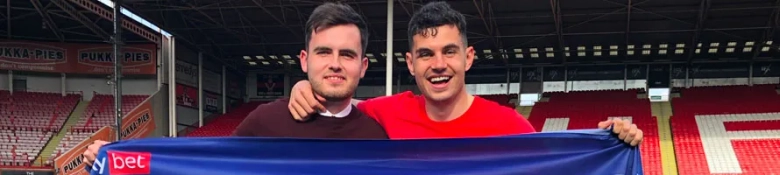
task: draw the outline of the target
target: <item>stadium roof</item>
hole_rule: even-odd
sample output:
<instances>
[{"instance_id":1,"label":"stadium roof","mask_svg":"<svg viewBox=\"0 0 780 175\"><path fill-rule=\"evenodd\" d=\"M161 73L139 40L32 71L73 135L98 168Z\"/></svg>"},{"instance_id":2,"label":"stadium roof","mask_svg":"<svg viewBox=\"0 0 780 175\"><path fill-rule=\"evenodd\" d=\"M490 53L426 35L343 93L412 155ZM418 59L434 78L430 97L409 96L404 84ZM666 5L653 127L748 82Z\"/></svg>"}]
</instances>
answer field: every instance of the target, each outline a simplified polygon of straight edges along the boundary
<instances>
[{"instance_id":1,"label":"stadium roof","mask_svg":"<svg viewBox=\"0 0 780 175\"><path fill-rule=\"evenodd\" d=\"M622 0L533 1L501 0L457 0L448 2L468 18L468 35L470 44L474 45L479 57L477 66L514 64L613 63L666 60L686 62L690 59L747 59L767 57L775 54L778 49L774 32L777 23L778 1L762 0ZM303 25L309 14L321 1L293 0L264 1L258 0L242 0L215 2L181 0L177 1L137 1L127 2L130 8L142 15L202 47L215 48L228 59L248 67L283 67L296 62L295 56L303 46ZM368 51L376 61L371 67L384 66L387 13L387 0L351 0L341 1L351 5L366 17L370 24L371 40ZM399 0L394 3L394 53L402 53L408 50L406 34L407 22L414 11L427 1L411 0ZM257 64L251 66L245 58ZM768 41L772 47L763 48Z\"/></svg>"},{"instance_id":2,"label":"stadium roof","mask_svg":"<svg viewBox=\"0 0 780 175\"><path fill-rule=\"evenodd\" d=\"M682 62L712 60L737 60L770 59L778 54L778 38L775 34L780 0L618 0L536 1L498 0L453 0L447 2L467 16L469 43L476 48L478 56L477 67L501 67L505 65L529 65L594 64L656 62ZM298 66L296 56L303 47L303 24L313 9L324 1L302 0L278 0L272 1L250 0L201 1L185 0L124 0L129 10L168 31L182 41L247 70L272 70ZM106 34L111 32L110 21L81 8L75 14L54 2L72 2L65 0L44 0L39 3L42 8L35 8L34 1L11 1L12 35L16 38L45 39L56 40L58 31L67 40L101 41L100 32L89 30L89 23L97 24ZM344 0L369 20L371 38L367 54L372 60L372 67L383 69L385 61L387 9L387 1L383 0ZM400 61L396 55L408 50L406 34L407 22L413 12L428 1L414 0L397 0L394 4L394 53L389 58ZM44 14L49 14L60 30L50 29ZM129 42L144 40L130 32L124 32ZM79 14L86 17L79 22ZM76 3L69 3L74 7L79 7Z\"/></svg>"},{"instance_id":3,"label":"stadium roof","mask_svg":"<svg viewBox=\"0 0 780 175\"><path fill-rule=\"evenodd\" d=\"M0 25L0 34L7 39L35 40L40 41L65 42L100 43L109 43L110 39L113 34L112 21L84 8L83 3L74 3L68 0L14 0L4 3L0 3L0 7L3 11L0 15L3 21ZM150 41L132 32L125 30L123 33L123 38L126 43L149 43Z\"/></svg>"}]
</instances>

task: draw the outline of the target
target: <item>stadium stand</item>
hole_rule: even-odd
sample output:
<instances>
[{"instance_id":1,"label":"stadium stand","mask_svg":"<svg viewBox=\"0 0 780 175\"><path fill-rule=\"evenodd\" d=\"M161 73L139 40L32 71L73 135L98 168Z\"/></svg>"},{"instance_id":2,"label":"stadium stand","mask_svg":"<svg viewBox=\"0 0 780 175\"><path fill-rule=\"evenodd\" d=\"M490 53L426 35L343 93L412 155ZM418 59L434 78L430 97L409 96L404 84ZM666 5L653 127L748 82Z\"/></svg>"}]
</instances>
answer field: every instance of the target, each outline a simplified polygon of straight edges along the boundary
<instances>
[{"instance_id":1,"label":"stadium stand","mask_svg":"<svg viewBox=\"0 0 780 175\"><path fill-rule=\"evenodd\" d=\"M671 119L676 156L680 174L772 174L780 171L775 165L780 163L780 133L780 97L772 85L752 86L698 87L680 90L681 97L673 99L674 115Z\"/></svg>"},{"instance_id":2,"label":"stadium stand","mask_svg":"<svg viewBox=\"0 0 780 175\"><path fill-rule=\"evenodd\" d=\"M716 174L730 171L734 174L769 174L780 171L777 167L772 166L780 161L776 155L780 154L780 138L771 139L780 135L780 97L772 85L759 85L754 87L742 86L735 86L680 89L681 97L673 98L673 117L671 117L671 129L673 133L674 157L671 161L676 162L672 171L682 174ZM637 97L639 90L607 90L609 91L558 92L546 93L547 100L536 103L528 119L538 131L553 131L569 129L578 129L595 128L594 124L607 118L618 117L631 120L645 131L645 140L640 147L645 174L663 174L659 133L660 127L654 116L657 112L650 111L653 105L646 99ZM715 125L699 128L696 123L714 123L706 119L719 117L741 119L732 122L714 121L723 123L721 128L728 132L741 131L745 139L727 140L726 144L719 144L720 152L733 148L735 156L732 163L708 160L702 145L709 138L702 136L701 131L716 129ZM235 110L221 116L188 134L187 137L202 137L227 136L245 117L250 112L263 102L250 102L239 107ZM512 95L481 95L485 98L512 107ZM729 136L725 131L709 137L725 138ZM706 131L710 133L718 133L714 131ZM766 130L757 132L751 130Z\"/></svg>"},{"instance_id":3,"label":"stadium stand","mask_svg":"<svg viewBox=\"0 0 780 175\"><path fill-rule=\"evenodd\" d=\"M48 165L58 156L84 140L96 131L105 126L114 124L115 120L114 107L114 99L112 95L96 94L83 113L79 118L77 123L69 128L67 132L61 140L55 150L53 150L50 157L46 158L45 164ZM143 95L123 95L122 100L122 106L123 114L126 114L145 100L149 96Z\"/></svg>"},{"instance_id":4,"label":"stadium stand","mask_svg":"<svg viewBox=\"0 0 780 175\"><path fill-rule=\"evenodd\" d=\"M67 117L71 112L75 105L82 96L74 93L63 96L59 93L26 92L22 91L13 92L13 96L9 91L0 91L0 141L0 165L5 166L29 166L32 162L39 154L43 146L48 143L54 133L59 131Z\"/></svg>"},{"instance_id":5,"label":"stadium stand","mask_svg":"<svg viewBox=\"0 0 780 175\"><path fill-rule=\"evenodd\" d=\"M549 93L549 102L537 102L529 117L529 121L537 130L542 132L572 129L588 129L595 128L598 122L614 117L619 117L630 120L643 130L646 138L640 147L645 174L661 174L661 164L657 126L657 123L651 114L650 102L646 99L641 99L637 98L638 90L629 90L627 91L589 91L564 93L560 92Z\"/></svg>"},{"instance_id":6,"label":"stadium stand","mask_svg":"<svg viewBox=\"0 0 780 175\"><path fill-rule=\"evenodd\" d=\"M88 107L83 116L76 126L80 127L84 129L88 129L97 130L106 125L111 125L115 123L114 100L113 95L96 95ZM130 111L133 109L149 96L141 95L122 95L122 109L125 113Z\"/></svg>"},{"instance_id":7,"label":"stadium stand","mask_svg":"<svg viewBox=\"0 0 780 175\"><path fill-rule=\"evenodd\" d=\"M772 166L780 162L780 118L780 97L774 85L699 87L675 89L681 96L672 99L673 115L670 120L677 171L681 174L769 174L780 172L780 168ZM31 166L47 144L53 141L59 130L66 132L44 165L49 166L55 157L82 141L99 128L114 123L113 100L111 95L96 94L75 119L69 119L68 115L75 115L81 96L77 94L69 94L64 97L60 93L16 92L12 95L7 91L0 91L0 166ZM649 100L636 97L640 90L609 90L605 91L559 92L546 93L547 100L537 102L529 116L529 120L538 132L593 128L595 123L611 117L619 117L631 120L645 131L645 140L641 147L645 174L663 174L658 134L660 130ZM254 109L265 102L249 102L185 135L189 137L227 136ZM144 95L124 95L123 100L123 109L126 114L148 97ZM513 95L481 95L482 97L510 107L516 106L511 101L517 97ZM69 120L74 120L73 125L68 125Z\"/></svg>"},{"instance_id":8,"label":"stadium stand","mask_svg":"<svg viewBox=\"0 0 780 175\"><path fill-rule=\"evenodd\" d=\"M238 107L234 110L216 118L212 121L197 129L187 134L187 137L207 137L224 136L228 136L232 134L233 129L237 127L243 119L259 105L263 104L268 102L250 102L242 105Z\"/></svg>"}]
</instances>

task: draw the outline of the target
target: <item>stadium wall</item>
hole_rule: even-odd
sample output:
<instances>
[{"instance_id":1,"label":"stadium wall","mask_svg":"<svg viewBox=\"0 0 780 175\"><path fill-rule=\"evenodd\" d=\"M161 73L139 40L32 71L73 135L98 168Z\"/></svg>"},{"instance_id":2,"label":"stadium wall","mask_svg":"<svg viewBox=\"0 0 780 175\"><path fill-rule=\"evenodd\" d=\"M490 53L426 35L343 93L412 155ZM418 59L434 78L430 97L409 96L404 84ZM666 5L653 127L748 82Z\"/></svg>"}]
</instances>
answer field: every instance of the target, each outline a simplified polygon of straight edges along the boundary
<instances>
[{"instance_id":1,"label":"stadium wall","mask_svg":"<svg viewBox=\"0 0 780 175\"><path fill-rule=\"evenodd\" d=\"M183 46L177 45L176 56L176 83L177 95L176 93L177 104L176 108L177 112L177 127L179 132L191 126L198 127L199 119L199 110L203 110L204 124L207 118L222 111L222 93L224 93L222 89L222 76L223 72L221 64L206 58L208 55L200 54L194 50ZM200 94L203 98L202 101L198 99ZM200 85L203 91L198 91Z\"/></svg>"},{"instance_id":2,"label":"stadium wall","mask_svg":"<svg viewBox=\"0 0 780 175\"><path fill-rule=\"evenodd\" d=\"M66 78L66 91L77 91L84 90L84 100L91 100L93 92L100 94L113 94L113 90L112 86L107 84L108 79L103 79L80 77L75 77L71 78ZM122 94L135 95L149 95L157 90L157 83L155 79L147 78L132 78L126 77L122 79Z\"/></svg>"},{"instance_id":3,"label":"stadium wall","mask_svg":"<svg viewBox=\"0 0 780 175\"><path fill-rule=\"evenodd\" d=\"M196 50L187 47L179 44L175 49L176 54L175 69L176 78L175 82L176 90L176 124L177 132L187 128L188 125L192 125L197 126L199 119L199 112L200 104L199 106L198 95L202 92L197 91L198 87L199 76L198 73L201 68L198 63L199 57L200 56Z\"/></svg>"},{"instance_id":4,"label":"stadium wall","mask_svg":"<svg viewBox=\"0 0 780 175\"><path fill-rule=\"evenodd\" d=\"M88 101L92 99L93 93L106 94L113 94L111 85L106 83L110 80L106 77L81 75L65 74L65 82L63 88L62 78L62 74L42 73L14 71L13 74L13 79L18 80L26 80L26 85L27 91L42 92L62 92L63 90L67 92L83 92L84 100ZM134 95L149 95L157 90L157 83L153 76L128 76L122 79L123 94ZM6 70L5 73L0 74L0 89L5 90L10 90L10 76Z\"/></svg>"},{"instance_id":5,"label":"stadium wall","mask_svg":"<svg viewBox=\"0 0 780 175\"><path fill-rule=\"evenodd\" d=\"M742 85L749 85L751 82L749 82L749 78L705 78L701 79L689 79L686 86L686 79L672 79L672 86L680 88L681 87L696 87L719 86ZM755 85L766 84L780 84L780 77L753 77L752 82Z\"/></svg>"},{"instance_id":6,"label":"stadium wall","mask_svg":"<svg viewBox=\"0 0 780 175\"><path fill-rule=\"evenodd\" d=\"M189 45L181 44L174 44L176 48L171 50L175 53L175 59L162 59L163 64L170 62L173 66L173 70L168 66L160 72L169 72L175 74L175 80L171 81L167 75L160 82L168 88L174 88L173 94L167 94L173 96L176 101L170 102L176 104L169 110L175 110L175 116L176 120L174 124L179 131L189 128L198 128L200 113L202 111L204 125L212 117L217 116L223 112L227 106L227 112L231 109L224 100L231 102L244 101L245 83L245 77L241 71L230 69L216 60L221 58L214 58L207 54L203 54L197 49ZM170 50L162 49L163 55L171 55L166 53Z\"/></svg>"},{"instance_id":7,"label":"stadium wall","mask_svg":"<svg viewBox=\"0 0 780 175\"><path fill-rule=\"evenodd\" d=\"M236 102L243 102L247 96L246 92L247 86L246 78L247 74L235 71L225 70L224 75L225 73L225 92L226 96L229 106L233 105L235 101Z\"/></svg>"},{"instance_id":8,"label":"stadium wall","mask_svg":"<svg viewBox=\"0 0 780 175\"><path fill-rule=\"evenodd\" d=\"M599 80L597 81L570 81L566 82L562 81L547 82L543 82L543 92L563 92L564 90L573 91L582 91L605 90L623 90L624 88L629 89L645 89L647 80L626 80L624 86L624 80Z\"/></svg>"},{"instance_id":9,"label":"stadium wall","mask_svg":"<svg viewBox=\"0 0 780 175\"><path fill-rule=\"evenodd\" d=\"M273 100L282 97L289 97L289 90L294 82L290 82L290 77L282 73L268 73L252 72L247 74L246 79L246 93L248 98L252 100Z\"/></svg>"},{"instance_id":10,"label":"stadium wall","mask_svg":"<svg viewBox=\"0 0 780 175\"><path fill-rule=\"evenodd\" d=\"M60 74L40 73L13 71L12 79L17 80L26 80L26 85L27 91L42 92L62 92L62 87L61 76ZM85 91L89 89L80 89L74 91Z\"/></svg>"},{"instance_id":11,"label":"stadium wall","mask_svg":"<svg viewBox=\"0 0 780 175\"><path fill-rule=\"evenodd\" d=\"M177 117L177 131L181 131L187 128L188 127L184 125L193 125L197 126L199 120L198 115L198 110L193 108L185 107L177 105L176 107Z\"/></svg>"},{"instance_id":12,"label":"stadium wall","mask_svg":"<svg viewBox=\"0 0 780 175\"><path fill-rule=\"evenodd\" d=\"M169 102L168 97L169 96L168 91L168 85L164 84L160 88L155 94L151 96L152 111L154 116L154 121L156 126L150 137L154 138L161 137L167 137L169 132L168 126L170 121L169 122L168 114L169 110L168 106Z\"/></svg>"}]
</instances>

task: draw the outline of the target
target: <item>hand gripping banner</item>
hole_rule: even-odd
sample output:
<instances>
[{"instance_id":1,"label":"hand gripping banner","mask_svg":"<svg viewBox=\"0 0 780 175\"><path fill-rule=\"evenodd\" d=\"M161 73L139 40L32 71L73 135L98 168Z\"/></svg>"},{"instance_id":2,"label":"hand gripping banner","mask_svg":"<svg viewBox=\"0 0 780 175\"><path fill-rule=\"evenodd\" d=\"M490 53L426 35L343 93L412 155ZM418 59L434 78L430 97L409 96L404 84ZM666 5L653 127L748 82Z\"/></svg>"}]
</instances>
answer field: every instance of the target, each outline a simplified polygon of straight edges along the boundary
<instances>
[{"instance_id":1,"label":"hand gripping banner","mask_svg":"<svg viewBox=\"0 0 780 175\"><path fill-rule=\"evenodd\" d=\"M98 155L95 164L87 169L93 175L143 174L160 175L247 175L267 174L271 175L288 174L403 175L419 175L442 174L450 175L471 174L506 175L532 174L537 175L639 175L643 174L639 150L622 142L607 130L574 130L576 131L552 132L500 137L480 138L408 140L342 140L232 137L228 138L173 138L143 139L122 141L103 146Z\"/></svg>"}]
</instances>

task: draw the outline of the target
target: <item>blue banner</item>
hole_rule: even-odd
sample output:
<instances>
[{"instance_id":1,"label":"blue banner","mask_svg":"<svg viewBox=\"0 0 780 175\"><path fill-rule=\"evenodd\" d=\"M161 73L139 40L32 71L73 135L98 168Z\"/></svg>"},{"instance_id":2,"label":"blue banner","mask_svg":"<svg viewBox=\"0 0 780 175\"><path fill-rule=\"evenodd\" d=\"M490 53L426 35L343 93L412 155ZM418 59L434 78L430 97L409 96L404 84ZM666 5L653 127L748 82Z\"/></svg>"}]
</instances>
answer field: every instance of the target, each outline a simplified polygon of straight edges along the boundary
<instances>
[{"instance_id":1,"label":"blue banner","mask_svg":"<svg viewBox=\"0 0 780 175\"><path fill-rule=\"evenodd\" d=\"M158 138L121 141L104 146L99 153L93 167L87 167L92 175L115 174L189 175L204 174L229 174L234 175L255 174L366 174L377 175L482 174L499 175L538 174L561 175L567 174L620 175L642 175L640 152L637 147L632 147L617 139L615 135L605 130L571 130L569 131L537 133L513 136L482 138L406 140L339 140L272 138Z\"/></svg>"}]
</instances>

